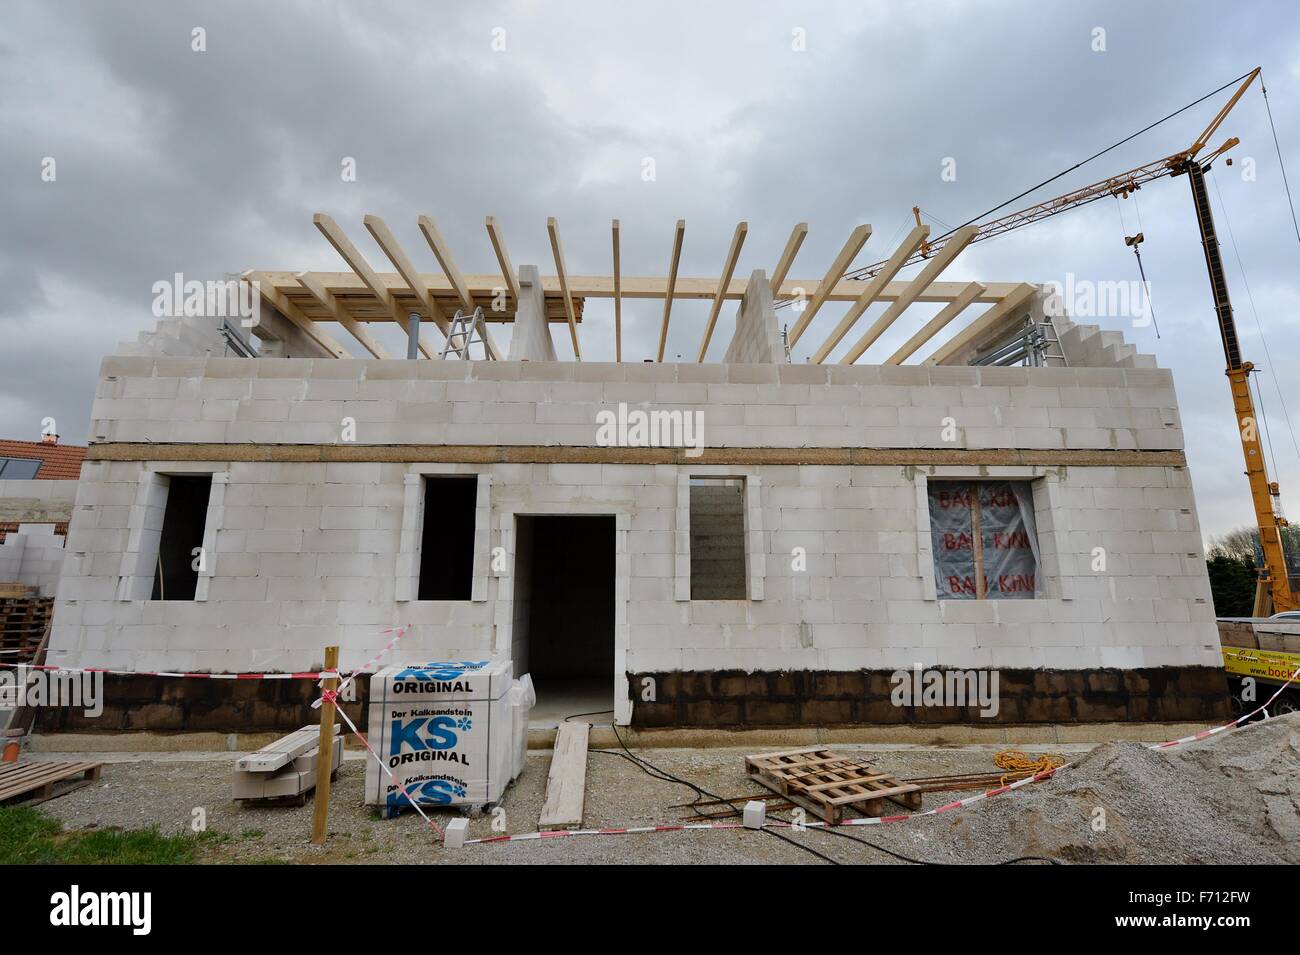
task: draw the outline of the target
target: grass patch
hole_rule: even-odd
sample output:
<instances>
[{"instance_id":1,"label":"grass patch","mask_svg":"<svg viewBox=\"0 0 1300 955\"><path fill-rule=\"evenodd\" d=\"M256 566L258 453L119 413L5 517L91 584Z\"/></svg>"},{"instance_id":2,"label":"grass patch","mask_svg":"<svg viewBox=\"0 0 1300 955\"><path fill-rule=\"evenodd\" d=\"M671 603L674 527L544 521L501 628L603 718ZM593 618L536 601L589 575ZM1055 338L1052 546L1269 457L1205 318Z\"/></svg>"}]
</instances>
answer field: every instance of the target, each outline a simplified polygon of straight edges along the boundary
<instances>
[{"instance_id":1,"label":"grass patch","mask_svg":"<svg viewBox=\"0 0 1300 955\"><path fill-rule=\"evenodd\" d=\"M155 828L143 830L99 829L65 832L59 822L44 816L33 808L22 806L0 806L0 864L186 864L198 861L200 850L206 845L224 843L228 837L213 830L195 835L165 836Z\"/></svg>"}]
</instances>

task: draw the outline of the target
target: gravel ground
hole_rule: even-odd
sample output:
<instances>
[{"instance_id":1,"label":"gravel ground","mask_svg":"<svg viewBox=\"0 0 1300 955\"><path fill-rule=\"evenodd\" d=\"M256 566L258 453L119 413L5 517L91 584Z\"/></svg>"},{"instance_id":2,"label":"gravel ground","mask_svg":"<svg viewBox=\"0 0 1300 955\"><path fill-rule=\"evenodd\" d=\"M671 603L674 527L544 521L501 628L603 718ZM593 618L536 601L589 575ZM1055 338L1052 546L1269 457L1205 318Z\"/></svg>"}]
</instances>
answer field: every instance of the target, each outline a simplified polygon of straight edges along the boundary
<instances>
[{"instance_id":1,"label":"gravel ground","mask_svg":"<svg viewBox=\"0 0 1300 955\"><path fill-rule=\"evenodd\" d=\"M946 863L994 863L1022 856L1046 856L1062 862L1233 862L1300 861L1300 720L1300 716L1270 721L1175 751L1153 751L1133 742L1066 748L1064 755L1079 762L1050 781L946 815L901 824L841 831L913 859ZM361 802L365 767L359 754L349 753L332 792L330 839L325 847L309 845L312 807L240 805L229 799L230 756L140 754L107 762L100 782L43 804L40 808L70 829L89 826L143 828L156 824L163 833L189 832L196 808L205 810L208 827L230 837L203 850L212 862L503 863L616 863L755 864L820 862L814 855L769 833L735 830L577 837L441 849L414 812L386 821ZM651 778L625 757L593 751L589 758L585 825L592 827L682 822L694 793L682 785ZM744 778L742 749L679 750L657 749L639 753L656 765L723 797L752 793L757 787ZM859 751L880 769L902 777L993 771L994 745L942 748L880 747ZM512 834L534 831L543 801L550 752L531 752L525 772L507 791L497 823ZM901 861L876 848L815 829L786 836L842 863L896 863ZM470 819L471 838L495 835L493 814ZM967 794L927 794L924 809ZM1104 810L1104 827L1096 828L1097 808ZM443 823L454 815L440 810L434 817Z\"/></svg>"}]
</instances>

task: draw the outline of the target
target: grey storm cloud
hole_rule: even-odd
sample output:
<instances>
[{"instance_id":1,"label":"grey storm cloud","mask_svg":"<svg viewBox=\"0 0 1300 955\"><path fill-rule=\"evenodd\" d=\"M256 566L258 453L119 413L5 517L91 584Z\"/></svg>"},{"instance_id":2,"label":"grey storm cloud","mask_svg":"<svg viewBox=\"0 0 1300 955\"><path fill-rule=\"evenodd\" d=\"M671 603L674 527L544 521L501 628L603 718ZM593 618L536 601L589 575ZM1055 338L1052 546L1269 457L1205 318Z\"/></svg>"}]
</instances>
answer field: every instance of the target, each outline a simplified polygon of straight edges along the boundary
<instances>
[{"instance_id":1,"label":"grey storm cloud","mask_svg":"<svg viewBox=\"0 0 1300 955\"><path fill-rule=\"evenodd\" d=\"M495 270L483 216L501 221L514 261L552 269L544 222L557 216L572 273L610 270L609 219L620 218L624 274L665 274L675 219L687 220L681 274L716 275L737 221L750 223L737 274L773 267L794 222L811 224L793 276L818 279L857 223L875 227L858 265L887 257L919 205L937 233L971 218L1260 64L1264 69L1285 163L1300 185L1300 14L1293 3L684 3L262 3L238 2L6 3L0 43L0 435L33 438L48 415L67 441L84 441L100 358L152 325L152 284L176 274L209 279L248 268L339 269L343 264L310 224L312 212L329 212L376 265L387 265L360 223L364 213L383 215L423 269L435 268L415 225L419 213L434 215L465 271ZM1126 201L1106 200L965 251L946 277L995 281L1133 280L1138 272L1122 237L1139 230L1160 333L1120 317L1096 319L1174 370L1203 530L1212 535L1252 521L1205 271L1185 182L1167 178ZM1300 409L1294 342L1300 326L1300 253L1259 88L1250 91L1219 134L1240 136L1234 167L1216 164L1212 187L1245 354L1255 361L1284 502L1300 494L1300 452L1282 408ZM1223 93L1034 194L1025 205L1187 146L1228 94ZM624 308L624 357L653 356L663 305L639 300ZM667 354L694 358L708 303L675 304ZM582 333L585 358L612 358L614 325L608 302L590 302ZM800 342L793 360L807 358L839 314L827 307ZM863 361L878 360L921 322L924 308L889 333ZM356 160L356 182L341 179L344 157ZM58 164L54 183L40 177L47 156ZM710 355L725 348L726 310ZM191 49L194 29L205 31L206 51Z\"/></svg>"}]
</instances>

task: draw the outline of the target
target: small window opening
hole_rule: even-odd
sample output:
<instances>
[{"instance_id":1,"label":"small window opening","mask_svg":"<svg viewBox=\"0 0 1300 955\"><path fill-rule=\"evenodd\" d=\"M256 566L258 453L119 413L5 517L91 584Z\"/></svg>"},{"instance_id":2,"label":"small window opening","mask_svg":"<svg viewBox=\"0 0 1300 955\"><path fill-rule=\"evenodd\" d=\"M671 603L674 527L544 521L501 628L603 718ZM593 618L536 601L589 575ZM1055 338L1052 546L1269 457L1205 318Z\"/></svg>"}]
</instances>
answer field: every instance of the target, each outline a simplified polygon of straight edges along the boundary
<instances>
[{"instance_id":1,"label":"small window opening","mask_svg":"<svg viewBox=\"0 0 1300 955\"><path fill-rule=\"evenodd\" d=\"M690 482L689 510L691 598L695 600L742 600L747 598L747 584L744 507L745 483L743 478L693 478Z\"/></svg>"},{"instance_id":2,"label":"small window opening","mask_svg":"<svg viewBox=\"0 0 1300 955\"><path fill-rule=\"evenodd\" d=\"M421 541L418 600L470 600L472 595L475 525L477 501L477 476L425 477L424 517Z\"/></svg>"}]
</instances>

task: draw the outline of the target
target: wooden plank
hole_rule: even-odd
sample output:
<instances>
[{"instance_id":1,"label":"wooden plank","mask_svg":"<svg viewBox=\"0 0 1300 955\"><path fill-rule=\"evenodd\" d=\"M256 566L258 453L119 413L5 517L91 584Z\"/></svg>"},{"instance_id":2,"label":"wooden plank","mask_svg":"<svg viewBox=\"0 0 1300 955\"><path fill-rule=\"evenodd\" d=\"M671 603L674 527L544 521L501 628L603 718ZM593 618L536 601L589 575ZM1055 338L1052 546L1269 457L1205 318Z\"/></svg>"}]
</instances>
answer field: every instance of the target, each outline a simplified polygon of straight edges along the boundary
<instances>
[{"instance_id":1,"label":"wooden plank","mask_svg":"<svg viewBox=\"0 0 1300 955\"><path fill-rule=\"evenodd\" d=\"M940 331L950 323L984 291L985 287L978 282L970 282L958 297L947 305L886 360L884 364L899 365Z\"/></svg>"},{"instance_id":2,"label":"wooden plank","mask_svg":"<svg viewBox=\"0 0 1300 955\"><path fill-rule=\"evenodd\" d=\"M238 770L248 772L272 772L281 768L301 755L319 746L319 726L305 726L267 745L255 752L241 757L236 764ZM333 728L336 736L339 730L339 724L335 723Z\"/></svg>"},{"instance_id":3,"label":"wooden plank","mask_svg":"<svg viewBox=\"0 0 1300 955\"><path fill-rule=\"evenodd\" d=\"M516 308L520 298L520 291L516 274L511 261L498 225L494 217L487 215L485 224L492 246L500 267L513 303Z\"/></svg>"},{"instance_id":4,"label":"wooden plank","mask_svg":"<svg viewBox=\"0 0 1300 955\"><path fill-rule=\"evenodd\" d=\"M440 330L445 338L449 331L450 324L442 310L419 280L419 273L392 232L379 216L367 215L362 219L367 229L411 290L418 298L428 319ZM426 357L432 357L432 348L420 343Z\"/></svg>"},{"instance_id":5,"label":"wooden plank","mask_svg":"<svg viewBox=\"0 0 1300 955\"><path fill-rule=\"evenodd\" d=\"M590 724L579 722L565 722L560 724L557 734L547 784L545 801L539 821L539 830L581 827L585 795L586 766Z\"/></svg>"},{"instance_id":6,"label":"wooden plank","mask_svg":"<svg viewBox=\"0 0 1300 955\"><path fill-rule=\"evenodd\" d=\"M870 236L872 232L870 225L862 224L855 228L827 271L826 275L817 286L813 297L790 330L789 337L789 347L793 348L813 318L825 302L829 300L832 291ZM854 296L855 300L862 291L859 287Z\"/></svg>"},{"instance_id":7,"label":"wooden plank","mask_svg":"<svg viewBox=\"0 0 1300 955\"><path fill-rule=\"evenodd\" d=\"M999 323L1007 320L1016 310L1025 305L1037 290L1035 286L1027 283L1022 283L999 303L986 311L967 327L934 352L923 364L930 365L940 364L955 356L968 347L982 336L993 330Z\"/></svg>"},{"instance_id":8,"label":"wooden plank","mask_svg":"<svg viewBox=\"0 0 1300 955\"><path fill-rule=\"evenodd\" d=\"M907 291L890 305L845 355L840 360L839 364L852 365L876 341L938 276L975 237L978 230L972 225L955 232L909 285Z\"/></svg>"},{"instance_id":9,"label":"wooden plank","mask_svg":"<svg viewBox=\"0 0 1300 955\"><path fill-rule=\"evenodd\" d=\"M350 358L351 356L335 339L317 326L314 320L306 315L271 281L264 278L263 273L245 272L240 278L253 284L261 296L289 321L305 333L311 340L337 358ZM295 286L302 287L295 278Z\"/></svg>"},{"instance_id":10,"label":"wooden plank","mask_svg":"<svg viewBox=\"0 0 1300 955\"><path fill-rule=\"evenodd\" d=\"M622 362L621 337L621 310L622 298L621 294L620 237L620 222L615 218L612 222L613 299L615 324L616 350L616 362Z\"/></svg>"},{"instance_id":11,"label":"wooden plank","mask_svg":"<svg viewBox=\"0 0 1300 955\"><path fill-rule=\"evenodd\" d=\"M433 251L443 271L456 290L467 318L471 318L476 308L475 300L466 283L463 275L456 264L445 241L438 230L434 221L428 215L419 215L418 220L419 228ZM489 329L485 326L483 332L486 350L491 360L501 360L503 356L493 340Z\"/></svg>"},{"instance_id":12,"label":"wooden plank","mask_svg":"<svg viewBox=\"0 0 1300 955\"><path fill-rule=\"evenodd\" d=\"M893 279L909 258L929 236L929 226L919 226L912 230L881 268L880 272L867 282L861 294L845 314L831 334L812 356L812 363L820 364L838 344L871 304L875 302L883 290Z\"/></svg>"},{"instance_id":13,"label":"wooden plank","mask_svg":"<svg viewBox=\"0 0 1300 955\"><path fill-rule=\"evenodd\" d=\"M332 218L324 213L318 213L313 216L314 224L339 255L378 300L386 313L395 321L405 326L408 318L406 311L399 306L393 292ZM432 357L432 348L421 342L421 351L428 357Z\"/></svg>"},{"instance_id":14,"label":"wooden plank","mask_svg":"<svg viewBox=\"0 0 1300 955\"><path fill-rule=\"evenodd\" d=\"M567 320L568 321L575 358L581 360L580 346L576 328L576 320L572 296L569 290L561 242L558 232L558 224L555 217L548 217L547 229L557 273L557 277Z\"/></svg>"},{"instance_id":15,"label":"wooden plank","mask_svg":"<svg viewBox=\"0 0 1300 955\"><path fill-rule=\"evenodd\" d=\"M362 313L351 300L346 303L353 314L367 321L394 321L388 307L377 301L366 283L353 272L312 271L322 284L338 297L368 302L370 311ZM566 273L566 283L572 297L579 303L586 298L614 298L613 275L579 275ZM663 300L668 284L666 276L620 276L620 294L622 298ZM719 287L719 276L693 277L679 275L673 287L674 300L713 300ZM489 301L502 282L499 273L463 275L470 292L476 299ZM966 281L940 281L916 298L917 302L948 303L966 287ZM443 274L421 272L418 280L439 300L459 301L459 295ZM864 281L841 278L826 292L826 302L855 302L863 291ZM558 275L540 275L540 281L547 298L549 319L564 322ZM258 270L257 275L266 277L280 292L296 297L303 293L294 276L298 270ZM375 277L392 295L414 302L418 300L398 273L375 273ZM797 296L797 290L818 289L819 279L785 278L776 297L787 301ZM986 282L987 290L977 301L983 304L995 304L1021 284L1014 282ZM886 284L876 301L892 302L905 293L910 283L896 280ZM723 298L738 301L743 298L749 280L735 277L724 287ZM310 307L310 300L305 296L300 299Z\"/></svg>"},{"instance_id":16,"label":"wooden plank","mask_svg":"<svg viewBox=\"0 0 1300 955\"><path fill-rule=\"evenodd\" d=\"M355 320L341 305L335 297L308 273L303 272L296 275L300 282L333 317L341 325L375 358L390 358L391 356L363 325Z\"/></svg>"},{"instance_id":17,"label":"wooden plank","mask_svg":"<svg viewBox=\"0 0 1300 955\"><path fill-rule=\"evenodd\" d=\"M684 220L680 219L676 223L670 260L669 271L664 293L664 306L657 357L658 362L663 362L665 354L670 315L684 236Z\"/></svg>"},{"instance_id":18,"label":"wooden plank","mask_svg":"<svg viewBox=\"0 0 1300 955\"><path fill-rule=\"evenodd\" d=\"M723 301L723 291L730 283L735 270L739 254L747 233L748 223L743 221L737 225L725 259L719 285L710 309L702 342L697 360L703 363Z\"/></svg>"},{"instance_id":19,"label":"wooden plank","mask_svg":"<svg viewBox=\"0 0 1300 955\"><path fill-rule=\"evenodd\" d=\"M808 232L808 225L805 221L795 225L778 262L772 273L770 280L770 288L774 297L778 295L779 291Z\"/></svg>"}]
</instances>

